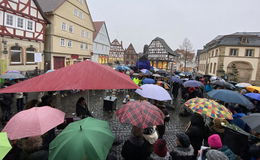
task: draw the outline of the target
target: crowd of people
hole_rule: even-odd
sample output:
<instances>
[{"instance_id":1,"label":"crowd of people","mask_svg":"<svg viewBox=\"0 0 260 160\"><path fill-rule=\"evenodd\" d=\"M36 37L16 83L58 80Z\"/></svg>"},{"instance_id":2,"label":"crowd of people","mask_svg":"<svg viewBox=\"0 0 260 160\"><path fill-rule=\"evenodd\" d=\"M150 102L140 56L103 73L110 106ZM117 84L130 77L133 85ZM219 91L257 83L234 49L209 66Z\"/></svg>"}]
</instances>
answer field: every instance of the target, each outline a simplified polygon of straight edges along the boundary
<instances>
[{"instance_id":1,"label":"crowd of people","mask_svg":"<svg viewBox=\"0 0 260 160\"><path fill-rule=\"evenodd\" d=\"M233 114L233 120L218 119L214 119L192 112L183 106L180 116L190 116L190 122L185 130L181 133L175 133L171 136L176 136L176 145L173 150L168 150L168 143L165 137L165 133L167 124L170 120L169 112L167 110L167 103L153 100L148 100L160 109L165 114L164 124L149 127L144 129L133 126L131 131L131 135L123 144L121 152L122 157L126 160L206 160L260 160L260 134L251 129L241 118L249 113L260 113L260 108L259 101L251 100L256 106L252 111L240 105L234 104L227 104L223 102L219 102L226 106ZM173 98L177 104L182 103L190 99L197 97L207 97L206 92L216 89L228 89L223 86L213 85L208 77L195 77L191 75L178 77L182 82L173 81L170 77L165 75L159 76L136 74L129 74L133 81L138 85L146 84L145 79L153 80L148 83L160 85L171 93ZM50 142L55 138L55 129L52 129L43 136L12 141L13 148L4 159L7 160L25 160L48 159L48 150ZM23 105L24 93L15 93L16 100L17 112L34 107L46 106L50 106L54 107L52 103L53 92L50 92L39 100L34 99ZM14 94L1 94L0 101L2 112L1 122L4 124L11 118L11 105ZM76 116L82 119L88 117L93 117L87 106L85 98L80 97L75 106ZM183 82L193 79L199 81L206 87L187 87L183 86ZM233 124L250 134L249 136L226 127L225 124ZM237 91L244 94L245 90L240 89ZM106 159L117 159L109 155Z\"/></svg>"}]
</instances>

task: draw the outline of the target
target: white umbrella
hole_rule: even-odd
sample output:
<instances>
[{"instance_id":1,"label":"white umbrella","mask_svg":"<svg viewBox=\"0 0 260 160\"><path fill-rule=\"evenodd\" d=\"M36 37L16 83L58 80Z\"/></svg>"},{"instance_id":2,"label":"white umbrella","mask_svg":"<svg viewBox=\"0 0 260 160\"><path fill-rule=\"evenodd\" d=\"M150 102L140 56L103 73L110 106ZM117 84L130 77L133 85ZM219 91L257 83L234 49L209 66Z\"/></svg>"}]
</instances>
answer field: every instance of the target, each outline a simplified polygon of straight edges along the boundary
<instances>
[{"instance_id":1,"label":"white umbrella","mask_svg":"<svg viewBox=\"0 0 260 160\"><path fill-rule=\"evenodd\" d=\"M241 88L245 88L249 86L253 86L249 83L239 83L234 86Z\"/></svg>"},{"instance_id":2,"label":"white umbrella","mask_svg":"<svg viewBox=\"0 0 260 160\"><path fill-rule=\"evenodd\" d=\"M161 101L163 101L172 100L172 99L169 93L163 88L157 85L151 84L146 84L139 87L142 89L137 89L135 92L143 97L156 100Z\"/></svg>"}]
</instances>

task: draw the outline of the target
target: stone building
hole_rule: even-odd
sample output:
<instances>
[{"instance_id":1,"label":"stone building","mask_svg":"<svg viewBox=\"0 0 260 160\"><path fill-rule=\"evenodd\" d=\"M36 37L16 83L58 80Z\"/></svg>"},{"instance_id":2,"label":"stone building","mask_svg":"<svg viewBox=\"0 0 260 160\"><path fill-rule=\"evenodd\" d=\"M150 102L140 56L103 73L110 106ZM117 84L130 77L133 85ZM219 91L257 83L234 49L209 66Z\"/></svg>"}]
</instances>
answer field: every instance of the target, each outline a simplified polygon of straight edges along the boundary
<instances>
[{"instance_id":1,"label":"stone building","mask_svg":"<svg viewBox=\"0 0 260 160\"><path fill-rule=\"evenodd\" d=\"M52 24L47 28L46 33L46 40L44 52L45 56L45 66L46 70L51 69L57 69L74 64L91 58L92 51L93 47L93 37L94 27L90 12L87 3L87 1L83 0L37 0L41 7L47 18Z\"/></svg>"},{"instance_id":2,"label":"stone building","mask_svg":"<svg viewBox=\"0 0 260 160\"><path fill-rule=\"evenodd\" d=\"M44 48L45 32L46 27L49 22L45 17L37 1L33 0L25 0L21 1L15 0L12 1L8 0L0 0L0 74L9 70L15 70L24 72L33 71L37 66L39 70L43 70L44 64L43 60L44 58L43 52Z\"/></svg>"},{"instance_id":3,"label":"stone building","mask_svg":"<svg viewBox=\"0 0 260 160\"><path fill-rule=\"evenodd\" d=\"M152 66L160 69L171 70L171 68L174 69L176 69L176 60L177 56L174 52L162 38L157 37L151 42L148 48L148 61L149 59Z\"/></svg>"},{"instance_id":4,"label":"stone building","mask_svg":"<svg viewBox=\"0 0 260 160\"><path fill-rule=\"evenodd\" d=\"M120 44L119 42L116 38L111 44L109 55L109 63L110 65L114 65L115 63L120 64L124 64L124 53L125 51L123 47L122 40Z\"/></svg>"},{"instance_id":5,"label":"stone building","mask_svg":"<svg viewBox=\"0 0 260 160\"><path fill-rule=\"evenodd\" d=\"M200 74L205 74L215 76L219 76L227 78L229 80L236 80L240 82L248 82L254 84L260 85L260 32L239 32L232 34L228 35L224 35L218 36L204 46L203 50L200 51L198 69Z\"/></svg>"},{"instance_id":6,"label":"stone building","mask_svg":"<svg viewBox=\"0 0 260 160\"><path fill-rule=\"evenodd\" d=\"M124 58L124 63L127 65L135 65L138 59L138 55L135 50L132 44L132 42L126 50L125 49Z\"/></svg>"}]
</instances>

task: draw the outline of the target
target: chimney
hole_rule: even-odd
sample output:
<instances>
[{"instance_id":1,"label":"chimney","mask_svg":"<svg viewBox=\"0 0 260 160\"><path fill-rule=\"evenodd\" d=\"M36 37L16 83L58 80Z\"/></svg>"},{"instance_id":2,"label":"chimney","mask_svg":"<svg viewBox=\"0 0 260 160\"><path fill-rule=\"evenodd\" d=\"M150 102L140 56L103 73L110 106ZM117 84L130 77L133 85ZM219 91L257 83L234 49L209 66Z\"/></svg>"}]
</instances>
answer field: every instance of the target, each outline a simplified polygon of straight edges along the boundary
<instances>
[{"instance_id":1,"label":"chimney","mask_svg":"<svg viewBox=\"0 0 260 160\"><path fill-rule=\"evenodd\" d=\"M123 42L121 40L121 44L123 47Z\"/></svg>"}]
</instances>

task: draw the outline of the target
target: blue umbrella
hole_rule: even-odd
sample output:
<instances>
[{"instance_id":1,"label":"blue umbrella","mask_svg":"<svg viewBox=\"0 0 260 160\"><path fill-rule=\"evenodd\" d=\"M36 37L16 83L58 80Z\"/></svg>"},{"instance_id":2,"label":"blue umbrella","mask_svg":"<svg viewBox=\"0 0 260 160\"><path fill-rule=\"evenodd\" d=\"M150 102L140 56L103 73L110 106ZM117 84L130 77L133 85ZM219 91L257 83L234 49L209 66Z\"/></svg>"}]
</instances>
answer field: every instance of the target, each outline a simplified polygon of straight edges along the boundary
<instances>
[{"instance_id":1,"label":"blue umbrella","mask_svg":"<svg viewBox=\"0 0 260 160\"><path fill-rule=\"evenodd\" d=\"M243 96L245 96L255 100L260 101L260 94L258 93L248 93Z\"/></svg>"},{"instance_id":2,"label":"blue umbrella","mask_svg":"<svg viewBox=\"0 0 260 160\"><path fill-rule=\"evenodd\" d=\"M125 66L118 66L117 65L116 70L131 70L129 67Z\"/></svg>"},{"instance_id":3,"label":"blue umbrella","mask_svg":"<svg viewBox=\"0 0 260 160\"><path fill-rule=\"evenodd\" d=\"M185 87L204 87L204 86L201 82L194 80L189 80L183 83L184 88Z\"/></svg>"},{"instance_id":4,"label":"blue umbrella","mask_svg":"<svg viewBox=\"0 0 260 160\"><path fill-rule=\"evenodd\" d=\"M155 80L150 78L146 78L142 81L143 83L144 84L155 84Z\"/></svg>"},{"instance_id":5,"label":"blue umbrella","mask_svg":"<svg viewBox=\"0 0 260 160\"><path fill-rule=\"evenodd\" d=\"M229 90L221 89L217 90L213 90L207 93L211 98L223 101L223 102L230 103L240 104L240 105L244 106L250 110L254 108L254 107L253 103L249 101L246 97L242 95L237 92Z\"/></svg>"},{"instance_id":6,"label":"blue umbrella","mask_svg":"<svg viewBox=\"0 0 260 160\"><path fill-rule=\"evenodd\" d=\"M139 70L145 75L152 75L152 71L151 73L150 71L146 69L141 69L143 70Z\"/></svg>"},{"instance_id":7,"label":"blue umbrella","mask_svg":"<svg viewBox=\"0 0 260 160\"><path fill-rule=\"evenodd\" d=\"M181 84L184 82L179 78L175 76L174 75L171 79L171 81Z\"/></svg>"}]
</instances>

